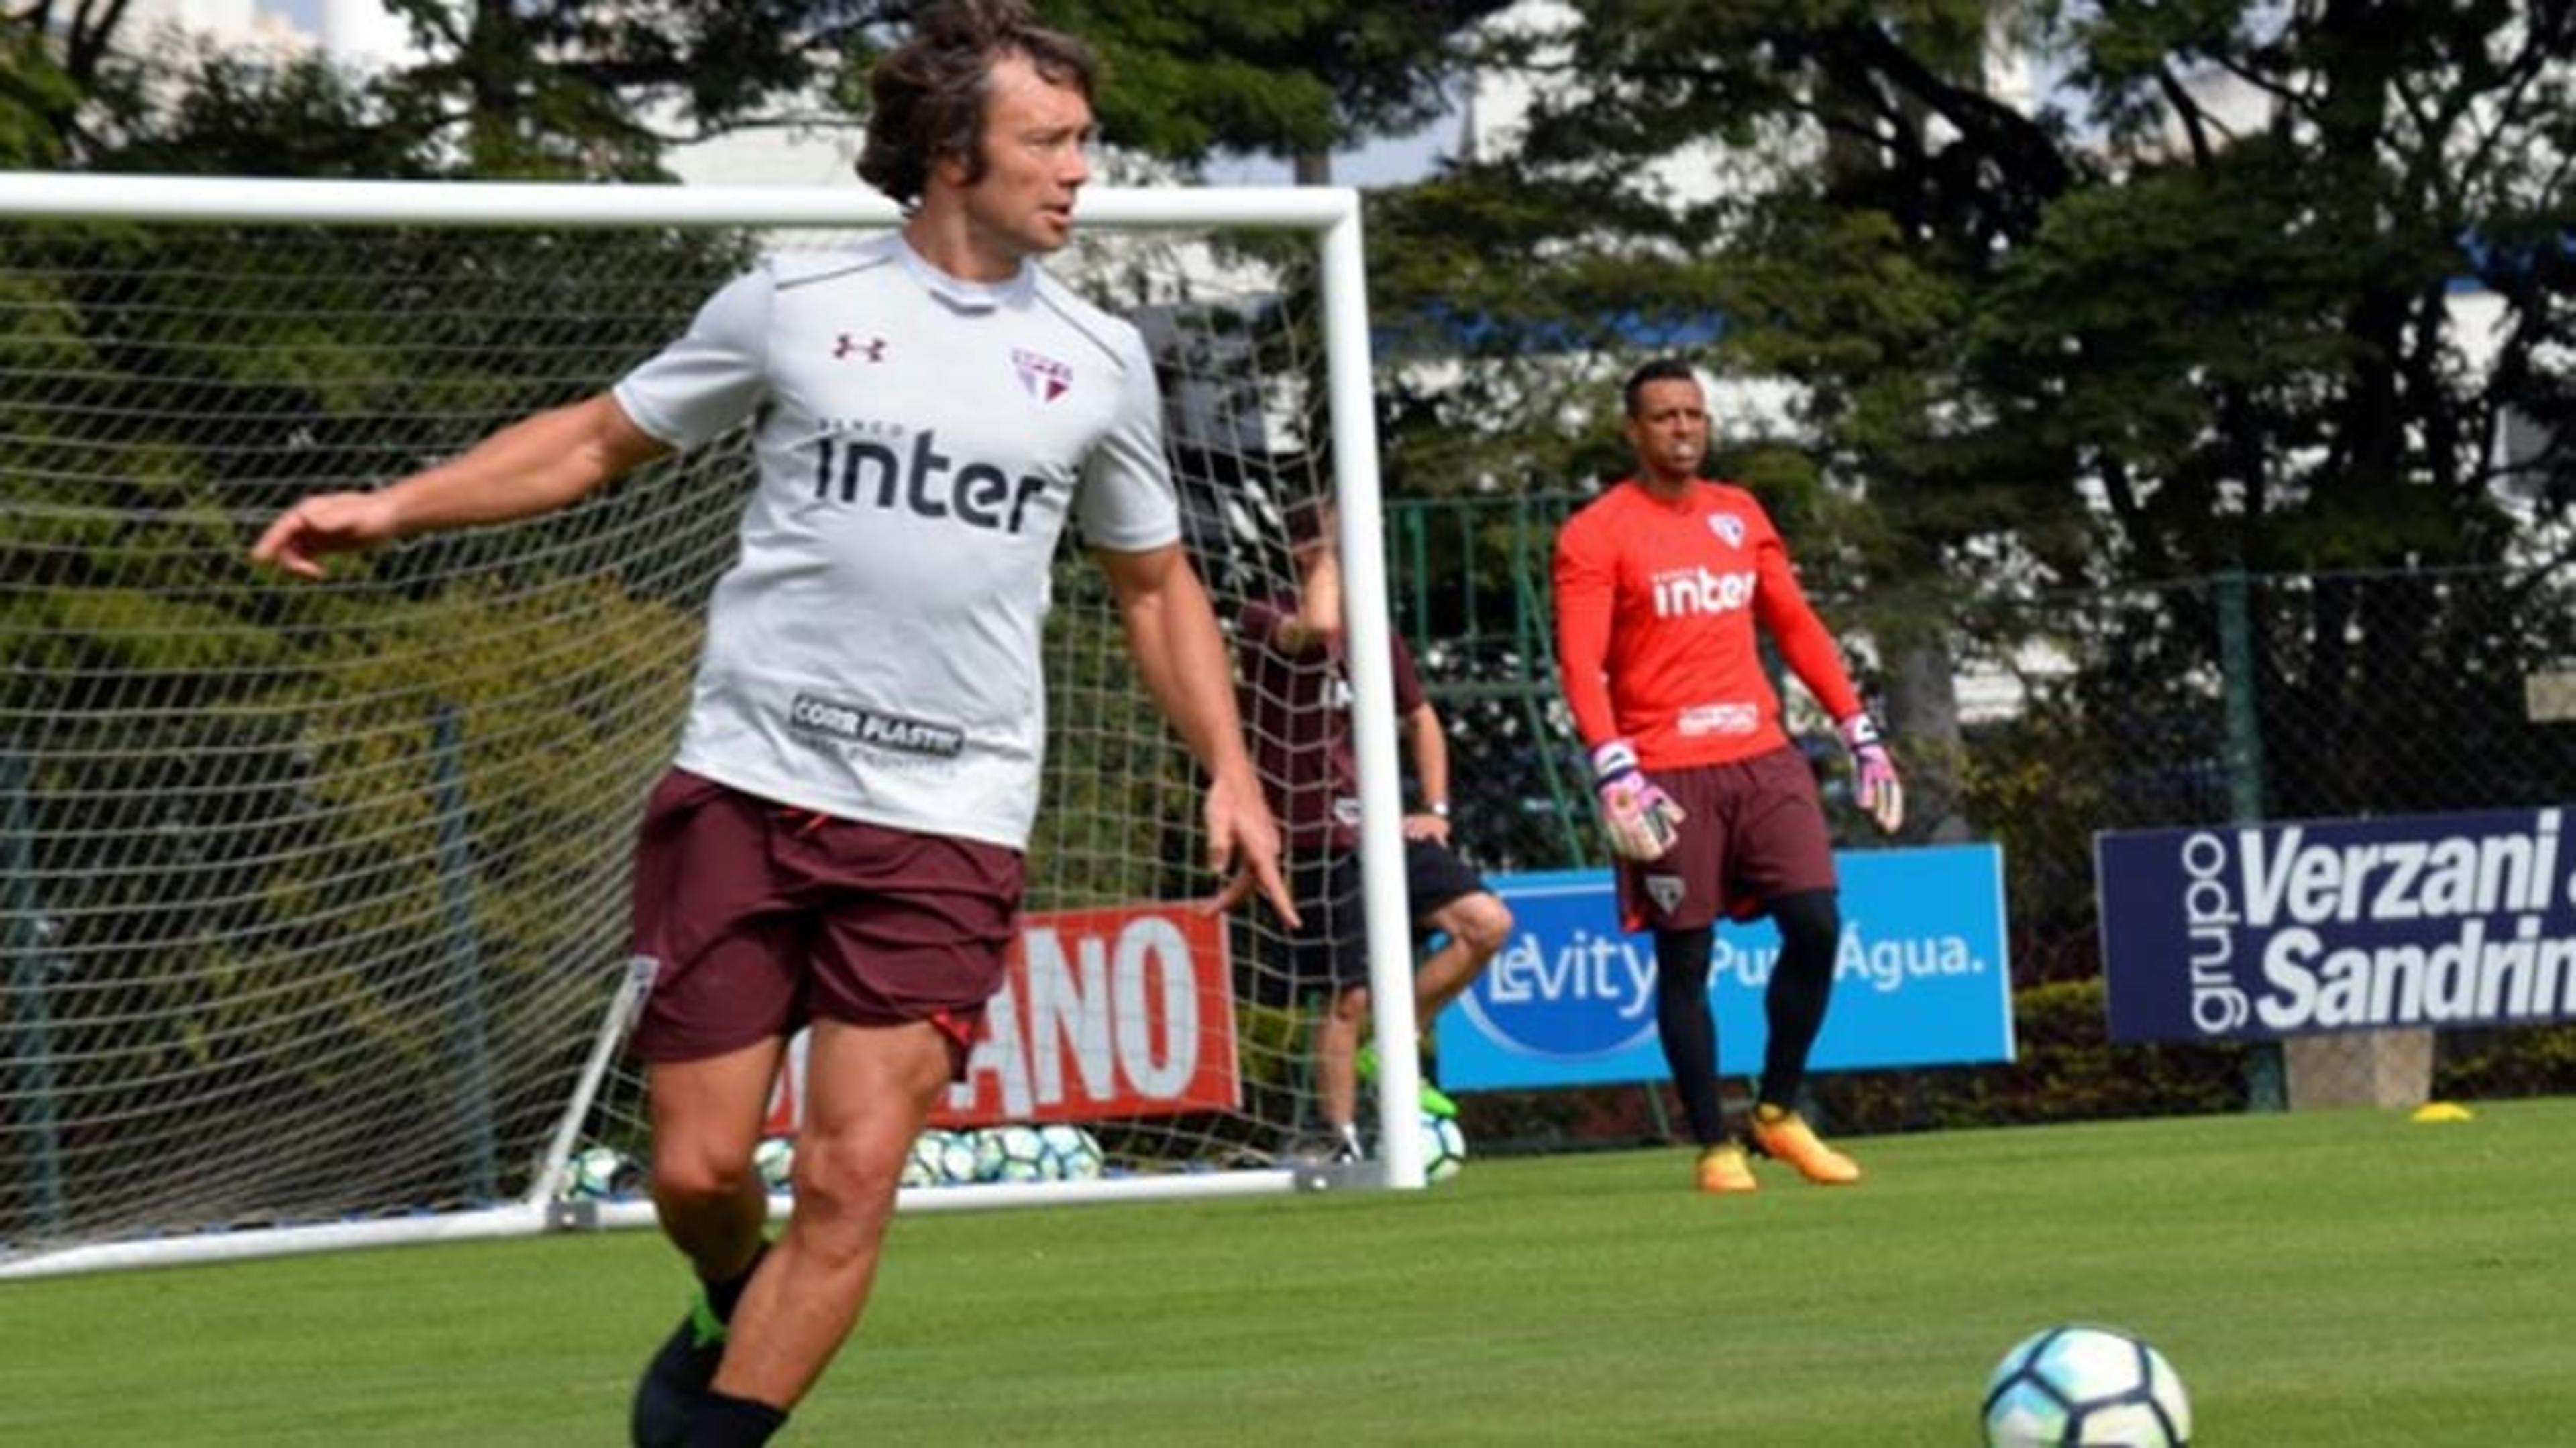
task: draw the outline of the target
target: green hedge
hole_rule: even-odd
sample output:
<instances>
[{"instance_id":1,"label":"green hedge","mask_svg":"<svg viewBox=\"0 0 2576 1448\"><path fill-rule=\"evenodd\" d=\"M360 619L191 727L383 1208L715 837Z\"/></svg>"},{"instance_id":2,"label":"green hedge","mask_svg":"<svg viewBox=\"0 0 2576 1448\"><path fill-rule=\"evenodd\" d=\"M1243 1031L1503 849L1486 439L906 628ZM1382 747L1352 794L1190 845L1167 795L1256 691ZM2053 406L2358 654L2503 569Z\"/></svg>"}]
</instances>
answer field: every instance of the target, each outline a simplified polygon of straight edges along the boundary
<instances>
[{"instance_id":1,"label":"green hedge","mask_svg":"<svg viewBox=\"0 0 2576 1448\"><path fill-rule=\"evenodd\" d=\"M2245 1109L2248 1046L2113 1043L2108 1039L2102 982L2096 978L2035 985L2015 992L2014 1005L2018 1059L2009 1065L1840 1073L1815 1078L1811 1108L1826 1130L1853 1135L1982 1126L2229 1112ZM1471 1093L1463 1098L1462 1116L1470 1138L1488 1150L1557 1150L1663 1141L1677 1134L1680 1114L1669 1085ZM2447 1033L2441 1038L2433 1083L2434 1097L2464 1101L2576 1093L2576 1026ZM1729 1095L1740 1095L1746 1083L1730 1077Z\"/></svg>"}]
</instances>

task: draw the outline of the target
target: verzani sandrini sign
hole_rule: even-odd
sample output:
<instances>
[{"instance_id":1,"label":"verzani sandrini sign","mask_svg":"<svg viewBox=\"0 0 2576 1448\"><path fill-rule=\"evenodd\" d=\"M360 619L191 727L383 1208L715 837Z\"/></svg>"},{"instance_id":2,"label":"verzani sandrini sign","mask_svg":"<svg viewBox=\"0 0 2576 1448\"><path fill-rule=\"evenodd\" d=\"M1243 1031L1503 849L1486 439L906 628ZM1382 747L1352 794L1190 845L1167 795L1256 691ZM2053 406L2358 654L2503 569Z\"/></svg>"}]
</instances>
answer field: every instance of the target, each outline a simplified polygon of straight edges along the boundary
<instances>
[{"instance_id":1,"label":"verzani sandrini sign","mask_svg":"<svg viewBox=\"0 0 2576 1448\"><path fill-rule=\"evenodd\" d=\"M2107 833L2096 836L2095 857L2111 1036L2125 1041L2243 1039L2386 1027L2499 1025L2576 1019L2576 862L2562 840L2561 807L2436 815Z\"/></svg>"},{"instance_id":2,"label":"verzani sandrini sign","mask_svg":"<svg viewBox=\"0 0 2576 1448\"><path fill-rule=\"evenodd\" d=\"M1817 1070L2009 1061L2013 1048L2000 850L1990 844L1837 853L1843 922L1831 1006L1810 1065ZM1619 931L1612 876L1606 869L1496 876L1488 882L1516 913L1512 938L1468 993L1442 1013L1437 1024L1440 1083L1463 1090L1653 1081L1668 1075L1655 1027L1653 938ZM1762 921L1721 924L1713 951L1710 996L1719 1017L1720 1068L1733 1075L1757 1072L1767 1035L1760 999L1777 956L1777 932Z\"/></svg>"}]
</instances>

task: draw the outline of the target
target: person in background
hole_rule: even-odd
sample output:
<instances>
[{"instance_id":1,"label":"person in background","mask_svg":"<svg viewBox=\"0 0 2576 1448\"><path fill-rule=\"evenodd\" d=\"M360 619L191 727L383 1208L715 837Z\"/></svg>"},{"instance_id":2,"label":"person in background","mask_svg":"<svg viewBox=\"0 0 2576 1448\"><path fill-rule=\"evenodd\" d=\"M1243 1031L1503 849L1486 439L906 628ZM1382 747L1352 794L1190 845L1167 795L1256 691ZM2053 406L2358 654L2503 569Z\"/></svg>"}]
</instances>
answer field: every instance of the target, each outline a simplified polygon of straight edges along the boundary
<instances>
[{"instance_id":1,"label":"person in background","mask_svg":"<svg viewBox=\"0 0 2576 1448\"><path fill-rule=\"evenodd\" d=\"M1750 491L1700 476L1710 433L1705 391L1688 362L1672 357L1641 365L1623 386L1624 424L1637 469L1573 515L1559 533L1553 560L1555 624L1563 694L1593 765L1600 827L1615 860L1623 929L1653 931L1661 1044L1698 1149L1696 1184L1705 1192L1756 1190L1745 1141L1821 1185L1858 1182L1859 1165L1821 1140L1796 1110L1810 1052L1827 1012L1840 930L1837 881L1824 812L1810 765L1788 737L1757 647L1757 625L1832 719L1854 760L1858 798L1883 832L1901 827L1904 797L1893 760L1852 684L1833 639L1798 587L1787 547ZM1717 1027L1707 994L1715 923L1721 914L1741 920L1767 914L1780 932L1780 952L1765 994L1768 1044L1745 1134L1724 1120L1718 1091Z\"/></svg>"},{"instance_id":2,"label":"person in background","mask_svg":"<svg viewBox=\"0 0 2576 1448\"><path fill-rule=\"evenodd\" d=\"M1365 1155L1357 1125L1358 1090L1375 1054L1361 1046L1371 1006L1358 842L1359 805L1335 513L1328 503L1308 503L1291 509L1287 522L1298 586L1292 593L1253 602L1237 618L1247 697L1244 710L1261 779L1287 839L1289 886L1303 924L1289 936L1291 990L1321 989L1327 999L1314 1024L1310 1055L1322 1117L1337 1160L1359 1160ZM1415 1018L1426 1030L1441 1009L1470 987L1510 936L1512 913L1453 848L1446 734L1402 639L1389 633L1398 733L1410 757L1419 797L1403 821L1408 902L1416 938L1434 942L1414 973ZM1455 1104L1425 1077L1423 1107L1435 1115L1455 1115Z\"/></svg>"}]
</instances>

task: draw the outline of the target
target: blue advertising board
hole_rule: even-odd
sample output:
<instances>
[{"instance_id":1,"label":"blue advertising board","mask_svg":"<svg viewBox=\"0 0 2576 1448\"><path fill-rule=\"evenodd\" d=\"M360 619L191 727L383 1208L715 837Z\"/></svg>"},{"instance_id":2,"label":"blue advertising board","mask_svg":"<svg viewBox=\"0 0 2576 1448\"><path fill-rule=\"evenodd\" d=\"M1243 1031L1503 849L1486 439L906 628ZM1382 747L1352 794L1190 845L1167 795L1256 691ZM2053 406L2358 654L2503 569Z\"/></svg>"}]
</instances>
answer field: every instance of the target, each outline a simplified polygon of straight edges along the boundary
<instances>
[{"instance_id":1,"label":"blue advertising board","mask_svg":"<svg viewBox=\"0 0 2576 1448\"><path fill-rule=\"evenodd\" d=\"M2256 1039L2361 1029L2494 1025L2576 1019L2576 886L2562 842L2562 810L2554 808L2103 833L2095 837L2095 859L2111 1036L2119 1041Z\"/></svg>"},{"instance_id":2,"label":"blue advertising board","mask_svg":"<svg viewBox=\"0 0 2576 1448\"><path fill-rule=\"evenodd\" d=\"M1990 844L1837 853L1843 921L1832 1003L1810 1064L1819 1071L2011 1060L2013 1047L2000 851ZM1515 912L1512 938L1470 990L1441 1014L1437 1026L1441 1086L1467 1090L1652 1081L1667 1077L1655 1023L1652 936L1620 932L1611 872L1595 870L1493 876L1487 881ZM1766 921L1721 924L1713 950L1710 994L1718 1019L1722 1070L1747 1075L1759 1066L1767 1034L1760 998L1777 955L1777 931Z\"/></svg>"}]
</instances>

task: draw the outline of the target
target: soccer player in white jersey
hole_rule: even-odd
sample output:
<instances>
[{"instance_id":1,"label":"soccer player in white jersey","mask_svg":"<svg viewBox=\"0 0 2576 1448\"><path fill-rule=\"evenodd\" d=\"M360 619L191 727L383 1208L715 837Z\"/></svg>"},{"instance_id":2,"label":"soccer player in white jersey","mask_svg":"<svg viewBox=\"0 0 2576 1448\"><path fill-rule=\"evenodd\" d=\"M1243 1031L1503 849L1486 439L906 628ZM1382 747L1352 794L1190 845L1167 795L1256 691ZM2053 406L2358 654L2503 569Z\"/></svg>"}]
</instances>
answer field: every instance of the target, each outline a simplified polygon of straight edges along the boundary
<instances>
[{"instance_id":1,"label":"soccer player in white jersey","mask_svg":"<svg viewBox=\"0 0 2576 1448\"><path fill-rule=\"evenodd\" d=\"M512 424L451 461L377 491L309 497L272 523L251 556L300 576L320 576L322 558L427 531L515 519L565 506L637 465L754 419L760 482L742 513L740 558L715 588L691 712L674 766L648 804L635 866L635 949L655 974L631 1048L649 1064L655 1198L664 1230L695 1268L704 1291L639 1383L631 1420L637 1443L764 1443L833 1357L865 1306L905 1155L980 1024L1015 923L1044 737L1038 642L1056 536L1073 519L1105 570L1141 679L1211 775L1204 814L1223 907L1258 889L1294 919L1279 873L1280 840L1242 741L1226 651L1204 591L1182 552L1152 364L1135 329L1075 299L1031 261L1067 242L1092 136L1092 62L1079 42L1036 25L1022 0L971 0L934 8L877 68L861 175L908 208L902 231L827 257L767 261L708 300L687 334L601 395ZM791 1219L773 1245L752 1154L786 1039L810 1020L812 1041Z\"/></svg>"}]
</instances>

